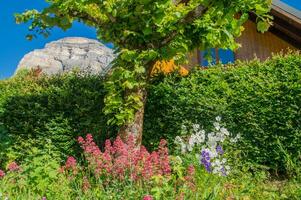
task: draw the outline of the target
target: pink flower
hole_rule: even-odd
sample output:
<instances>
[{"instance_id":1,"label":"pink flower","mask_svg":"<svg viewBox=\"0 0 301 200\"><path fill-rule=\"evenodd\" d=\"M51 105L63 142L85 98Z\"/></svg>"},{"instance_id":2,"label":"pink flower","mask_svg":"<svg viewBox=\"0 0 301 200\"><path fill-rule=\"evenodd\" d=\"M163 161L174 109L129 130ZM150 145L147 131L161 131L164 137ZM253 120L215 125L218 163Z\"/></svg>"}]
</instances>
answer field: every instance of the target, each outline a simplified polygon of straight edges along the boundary
<instances>
[{"instance_id":1,"label":"pink flower","mask_svg":"<svg viewBox=\"0 0 301 200\"><path fill-rule=\"evenodd\" d=\"M187 172L189 176L193 176L195 172L195 169L193 165L189 165L188 170L187 168Z\"/></svg>"},{"instance_id":2,"label":"pink flower","mask_svg":"<svg viewBox=\"0 0 301 200\"><path fill-rule=\"evenodd\" d=\"M83 179L82 190L85 192L89 190L91 186L86 176L84 176Z\"/></svg>"},{"instance_id":3,"label":"pink flower","mask_svg":"<svg viewBox=\"0 0 301 200\"><path fill-rule=\"evenodd\" d=\"M71 156L69 157L68 157L66 162L65 167L67 170L70 169L75 169L77 164L77 162L75 158Z\"/></svg>"},{"instance_id":4,"label":"pink flower","mask_svg":"<svg viewBox=\"0 0 301 200\"><path fill-rule=\"evenodd\" d=\"M136 181L142 181L149 180L152 176L159 175L168 175L171 173L171 169L168 154L167 142L165 140L161 140L158 151L154 151L151 155L144 146L137 148L133 135L131 135L124 141L118 136L112 144L110 140L106 140L105 144L104 151L101 151L94 141L92 135L88 134L85 138L81 137L77 138L79 143L84 152L84 155L87 162L87 167L83 168L76 168L76 161L73 157L68 157L65 167L62 167L63 171L66 169L88 169L90 172L94 172L94 176L97 178L104 177L104 183L108 184L117 179L120 181L125 180L126 177L130 177L131 180Z\"/></svg>"},{"instance_id":5,"label":"pink flower","mask_svg":"<svg viewBox=\"0 0 301 200\"><path fill-rule=\"evenodd\" d=\"M153 200L153 197L151 195L147 195L143 197L143 200Z\"/></svg>"},{"instance_id":6,"label":"pink flower","mask_svg":"<svg viewBox=\"0 0 301 200\"><path fill-rule=\"evenodd\" d=\"M195 169L193 165L189 165L191 166L188 166L187 171L187 175L185 177L186 184L189 186L192 191L195 191L195 182L194 177L195 173Z\"/></svg>"},{"instance_id":7,"label":"pink flower","mask_svg":"<svg viewBox=\"0 0 301 200\"><path fill-rule=\"evenodd\" d=\"M78 137L78 143L80 144L84 143L84 141L83 137Z\"/></svg>"},{"instance_id":8,"label":"pink flower","mask_svg":"<svg viewBox=\"0 0 301 200\"><path fill-rule=\"evenodd\" d=\"M169 157L168 148L165 146L167 145L167 141L162 139L160 142L159 147L158 154L159 152L160 160L161 168L164 174L168 174L167 175L171 173L171 168L169 162L169 160L168 155Z\"/></svg>"},{"instance_id":9,"label":"pink flower","mask_svg":"<svg viewBox=\"0 0 301 200\"><path fill-rule=\"evenodd\" d=\"M15 162L13 162L9 164L8 167L7 167L10 172L19 171L20 170L20 166L17 166L19 165Z\"/></svg>"},{"instance_id":10,"label":"pink flower","mask_svg":"<svg viewBox=\"0 0 301 200\"><path fill-rule=\"evenodd\" d=\"M113 152L113 148L110 140L107 139L105 142L105 152L109 154Z\"/></svg>"},{"instance_id":11,"label":"pink flower","mask_svg":"<svg viewBox=\"0 0 301 200\"><path fill-rule=\"evenodd\" d=\"M81 144L81 146L85 153L94 154L92 155L97 156L101 154L101 151L100 150L93 140L93 138L91 134L88 134L86 137L86 141L84 138L80 137L78 139L79 144Z\"/></svg>"},{"instance_id":12,"label":"pink flower","mask_svg":"<svg viewBox=\"0 0 301 200\"><path fill-rule=\"evenodd\" d=\"M66 164L59 169L59 172L62 173L66 173L70 172L74 175L76 175L78 171L77 164L77 162L75 158L71 156L70 155L67 159ZM70 178L73 176L69 177Z\"/></svg>"},{"instance_id":13,"label":"pink flower","mask_svg":"<svg viewBox=\"0 0 301 200\"><path fill-rule=\"evenodd\" d=\"M3 178L5 175L4 171L0 170L0 178Z\"/></svg>"}]
</instances>

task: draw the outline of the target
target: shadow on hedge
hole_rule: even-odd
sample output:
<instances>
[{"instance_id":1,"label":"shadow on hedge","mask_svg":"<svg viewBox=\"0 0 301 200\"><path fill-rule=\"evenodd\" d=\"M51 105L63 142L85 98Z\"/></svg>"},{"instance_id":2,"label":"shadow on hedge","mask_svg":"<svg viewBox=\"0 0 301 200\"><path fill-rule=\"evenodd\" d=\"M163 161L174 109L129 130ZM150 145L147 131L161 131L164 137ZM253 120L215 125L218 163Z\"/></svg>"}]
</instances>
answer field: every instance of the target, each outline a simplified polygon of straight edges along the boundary
<instances>
[{"instance_id":1,"label":"shadow on hedge","mask_svg":"<svg viewBox=\"0 0 301 200\"><path fill-rule=\"evenodd\" d=\"M93 134L97 141L101 144L107 138L114 137L114 127L106 127L106 118L102 113L104 92L102 78L95 76L64 75L51 78L44 77L37 79L27 76L7 81L5 87L10 88L0 95L6 96L2 100L1 106L0 119L2 126L2 136L6 142L0 146L2 154L7 154L6 159L17 159L22 160L28 156L34 147L42 149L47 144L51 143L52 150L59 152L64 157L78 153L78 145L76 145L76 140L79 135L84 135L88 133ZM0 160L6 160L2 155Z\"/></svg>"}]
</instances>

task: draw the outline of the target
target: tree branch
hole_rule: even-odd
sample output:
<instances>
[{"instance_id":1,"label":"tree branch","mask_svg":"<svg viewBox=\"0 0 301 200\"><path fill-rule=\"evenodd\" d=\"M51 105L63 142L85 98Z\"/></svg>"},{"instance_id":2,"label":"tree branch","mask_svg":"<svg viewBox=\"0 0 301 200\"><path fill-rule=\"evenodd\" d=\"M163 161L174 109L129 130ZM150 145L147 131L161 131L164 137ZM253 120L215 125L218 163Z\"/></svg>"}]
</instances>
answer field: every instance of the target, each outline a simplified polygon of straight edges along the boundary
<instances>
[{"instance_id":1,"label":"tree branch","mask_svg":"<svg viewBox=\"0 0 301 200\"><path fill-rule=\"evenodd\" d=\"M182 19L176 24L181 25L182 25L191 23L198 18L204 15L205 12L207 12L209 6L205 7L201 5L200 5L195 8L195 9L191 11ZM161 48L165 46L173 40L179 33L177 30L174 30L160 43L156 45L152 44L152 48ZM155 61L150 61L144 64L147 66L147 69L150 73L154 62ZM187 2L190 0L183 0L180 2L187 1ZM150 76L150 74L147 75Z\"/></svg>"},{"instance_id":2,"label":"tree branch","mask_svg":"<svg viewBox=\"0 0 301 200\"><path fill-rule=\"evenodd\" d=\"M74 18L78 18L77 19L85 21L86 20L91 22L95 24L96 25L101 25L102 23L101 21L96 18L92 16L87 14L88 13L79 13L76 11L72 11L71 9L69 14L68 12L68 15Z\"/></svg>"},{"instance_id":3,"label":"tree branch","mask_svg":"<svg viewBox=\"0 0 301 200\"><path fill-rule=\"evenodd\" d=\"M114 17L112 17L114 16L110 14L106 14L109 19L112 23L115 23L116 22L116 18Z\"/></svg>"},{"instance_id":4,"label":"tree branch","mask_svg":"<svg viewBox=\"0 0 301 200\"><path fill-rule=\"evenodd\" d=\"M201 5L200 5L195 8L195 9L191 11L182 19L176 24L181 25L192 23L195 20L203 15L208 9L208 7L205 7ZM176 30L174 30L165 38L163 40L160 44L154 46L157 48L160 48L166 45L170 42L178 35L178 31ZM185 1L187 0L183 0Z\"/></svg>"}]
</instances>

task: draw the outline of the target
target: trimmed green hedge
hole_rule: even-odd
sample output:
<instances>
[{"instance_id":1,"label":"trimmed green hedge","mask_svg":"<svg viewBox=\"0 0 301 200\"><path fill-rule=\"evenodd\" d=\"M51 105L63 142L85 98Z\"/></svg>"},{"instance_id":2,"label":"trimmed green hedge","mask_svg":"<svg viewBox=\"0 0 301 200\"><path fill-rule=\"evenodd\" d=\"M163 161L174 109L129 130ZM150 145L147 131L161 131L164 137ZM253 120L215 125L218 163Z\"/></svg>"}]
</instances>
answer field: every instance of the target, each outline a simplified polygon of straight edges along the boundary
<instances>
[{"instance_id":1,"label":"trimmed green hedge","mask_svg":"<svg viewBox=\"0 0 301 200\"><path fill-rule=\"evenodd\" d=\"M75 141L79 135L90 133L97 137L99 141L103 141L107 137L113 137L113 130L109 133L105 125L107 120L102 113L104 93L103 82L102 78L97 76L85 76L74 74L53 77L49 78L45 77L37 78L32 74L27 74L23 72L12 79L0 81L0 128L2 125L2 131L0 130L1 143L0 148L1 155L0 162L6 159L23 158L33 150L32 147L42 148L50 140L56 150L65 156L74 154L77 146ZM7 141L3 144L3 140Z\"/></svg>"},{"instance_id":2,"label":"trimmed green hedge","mask_svg":"<svg viewBox=\"0 0 301 200\"><path fill-rule=\"evenodd\" d=\"M262 63L258 61L247 63L242 63L231 66L223 66L211 68L204 70L196 70L187 77L181 78L174 76L166 77L163 81L151 86L146 111L144 130L144 143L155 143L159 137L173 139L180 132L182 123L186 121L194 123L199 123L204 126L205 130L209 130L216 116L220 115L227 128L234 134L240 133L244 138L237 147L241 152L245 162L249 162L258 165L265 165L274 170L286 171L293 167L293 163L300 162L301 148L301 57L299 53L295 53L284 57L278 56L267 62Z\"/></svg>"},{"instance_id":3,"label":"trimmed green hedge","mask_svg":"<svg viewBox=\"0 0 301 200\"><path fill-rule=\"evenodd\" d=\"M180 134L181 125L185 122L200 123L207 131L216 116L221 115L227 127L232 133L240 133L244 137L238 145L237 150L241 151L244 161L267 166L275 170L288 171L292 164L300 161L301 149L301 56L297 52L287 56L278 56L267 62L261 63L256 61L248 63L239 63L233 66L221 67L216 67L205 70L196 69L186 77L179 77L175 75L168 76L150 86L148 100L146 107L143 140L147 147L151 147L157 143L160 138L166 138L170 140L170 145L176 135ZM104 91L102 77L92 76L85 76L74 74L49 78L45 77L37 78L33 75L20 74L13 78L0 82L0 163L7 159L22 158L26 157L33 147L43 147L50 139L55 149L65 155L73 154L77 150L74 146L78 135L92 133L100 143L106 138L114 137L116 133L116 127L106 127L106 117L102 114Z\"/></svg>"}]
</instances>

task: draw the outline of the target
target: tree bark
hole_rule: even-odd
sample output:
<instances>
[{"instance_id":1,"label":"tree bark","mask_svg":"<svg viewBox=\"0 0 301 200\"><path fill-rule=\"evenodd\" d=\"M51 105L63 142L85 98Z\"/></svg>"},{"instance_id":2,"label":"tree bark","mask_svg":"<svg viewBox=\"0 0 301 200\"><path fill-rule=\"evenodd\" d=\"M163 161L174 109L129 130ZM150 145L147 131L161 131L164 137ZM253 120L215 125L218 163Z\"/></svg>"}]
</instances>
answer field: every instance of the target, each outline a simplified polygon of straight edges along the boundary
<instances>
[{"instance_id":1,"label":"tree bark","mask_svg":"<svg viewBox=\"0 0 301 200\"><path fill-rule=\"evenodd\" d=\"M135 116L133 122L129 124L124 125L120 128L119 135L123 140L124 142L128 137L128 136L132 134L135 138L135 142L137 146L140 146L142 142L144 115L145 107L147 99L147 91L146 87L138 88L137 92L141 98L142 104L143 104L141 108L135 113ZM157 62L154 60L145 64L146 67L147 65L146 72L146 82L149 83L154 65Z\"/></svg>"},{"instance_id":2,"label":"tree bark","mask_svg":"<svg viewBox=\"0 0 301 200\"><path fill-rule=\"evenodd\" d=\"M129 135L133 135L135 139L135 142L137 146L140 146L142 142L143 125L144 117L144 113L147 96L147 92L146 88L139 88L137 92L141 98L143 105L135 114L134 120L132 123L128 124L122 126L119 132L119 136L121 137L123 141L126 141Z\"/></svg>"}]
</instances>

